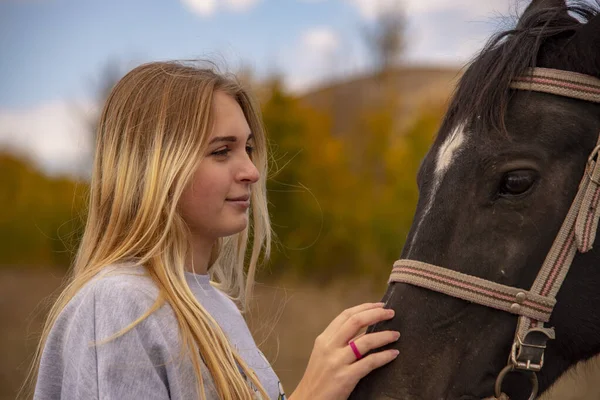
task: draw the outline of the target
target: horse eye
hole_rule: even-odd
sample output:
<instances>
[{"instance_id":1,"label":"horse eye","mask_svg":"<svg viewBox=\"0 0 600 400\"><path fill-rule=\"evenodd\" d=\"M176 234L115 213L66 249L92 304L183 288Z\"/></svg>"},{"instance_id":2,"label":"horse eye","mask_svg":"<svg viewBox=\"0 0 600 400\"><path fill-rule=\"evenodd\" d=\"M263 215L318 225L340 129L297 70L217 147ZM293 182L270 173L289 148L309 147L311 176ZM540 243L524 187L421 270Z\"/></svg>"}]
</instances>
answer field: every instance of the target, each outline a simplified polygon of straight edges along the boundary
<instances>
[{"instance_id":1,"label":"horse eye","mask_svg":"<svg viewBox=\"0 0 600 400\"><path fill-rule=\"evenodd\" d=\"M537 177L537 173L533 170L514 170L516 171L511 171L505 174L502 178L499 189L499 195L503 197L521 195L528 191L534 183Z\"/></svg>"}]
</instances>

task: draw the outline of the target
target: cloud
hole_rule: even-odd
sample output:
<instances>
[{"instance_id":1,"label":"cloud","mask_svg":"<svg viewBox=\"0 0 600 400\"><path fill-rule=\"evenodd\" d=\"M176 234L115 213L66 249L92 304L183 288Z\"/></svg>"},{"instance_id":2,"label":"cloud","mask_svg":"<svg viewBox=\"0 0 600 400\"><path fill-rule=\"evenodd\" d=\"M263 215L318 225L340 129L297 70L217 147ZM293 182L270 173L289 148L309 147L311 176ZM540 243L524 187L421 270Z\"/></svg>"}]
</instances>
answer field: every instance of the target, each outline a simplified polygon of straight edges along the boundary
<instances>
[{"instance_id":1,"label":"cloud","mask_svg":"<svg viewBox=\"0 0 600 400\"><path fill-rule=\"evenodd\" d=\"M520 14L530 1L518 0L508 0L500 2L496 0L483 0L475 2L471 0L344 0L346 4L356 9L362 24L376 23L377 16L382 14L401 11L406 16L406 48L404 56L405 60L411 63L428 64L442 63L457 66L467 62L480 50L491 35L512 25L510 18ZM343 46L348 55L341 61L352 64L345 72L355 73L368 65L369 51L364 46L359 37L354 37L354 44L345 38ZM292 87L301 89L311 81L309 72L297 73L301 68L295 68L291 77ZM315 0L299 0L305 3L315 2ZM335 54L340 59L340 50ZM362 45L362 49L356 50Z\"/></svg>"},{"instance_id":2,"label":"cloud","mask_svg":"<svg viewBox=\"0 0 600 400\"><path fill-rule=\"evenodd\" d=\"M300 91L317 83L332 75L335 71L336 62L339 58L340 54L340 39L337 33L331 27L315 27L302 33L298 39L296 44L290 47L280 54L281 61L280 62L286 71L287 79L286 83L291 90Z\"/></svg>"},{"instance_id":3,"label":"cloud","mask_svg":"<svg viewBox=\"0 0 600 400\"><path fill-rule=\"evenodd\" d=\"M494 32L505 29L509 25L512 18L524 9L528 2L521 0L509 0L500 2L496 0L483 0L475 2L471 0L405 0L401 2L394 0L346 0L347 4L354 6L364 23L374 23L378 15L401 10L404 14L407 22L405 35L406 41L405 59L410 62L429 63L440 63L458 65L462 64L472 58Z\"/></svg>"},{"instance_id":4,"label":"cloud","mask_svg":"<svg viewBox=\"0 0 600 400\"><path fill-rule=\"evenodd\" d=\"M248 10L254 6L260 1L258 0L225 0L224 5L229 9L235 11L244 11Z\"/></svg>"},{"instance_id":5,"label":"cloud","mask_svg":"<svg viewBox=\"0 0 600 400\"><path fill-rule=\"evenodd\" d=\"M23 155L34 162L45 172L51 175L62 175L85 176L91 168L92 147L91 136L87 130L86 123L96 114L96 108L90 103L81 102L76 104L65 102L53 102L33 108L24 110L0 110L0 149L6 149L11 152Z\"/></svg>"},{"instance_id":6,"label":"cloud","mask_svg":"<svg viewBox=\"0 0 600 400\"><path fill-rule=\"evenodd\" d=\"M181 0L184 5L192 12L202 17L207 17L215 14L218 10L223 9L238 12L243 12L248 10L257 4L261 0Z\"/></svg>"},{"instance_id":7,"label":"cloud","mask_svg":"<svg viewBox=\"0 0 600 400\"><path fill-rule=\"evenodd\" d=\"M391 9L398 9L398 0L346 0L350 3L355 6L358 10L360 14L364 19L371 20L381 13L383 13Z\"/></svg>"},{"instance_id":8,"label":"cloud","mask_svg":"<svg viewBox=\"0 0 600 400\"><path fill-rule=\"evenodd\" d=\"M510 1L484 0L477 1L469 0L405 0L401 5L408 16L418 14L448 10L460 10L475 18L487 17L500 14L514 14L516 8L522 10L526 4L524 1ZM351 4L357 8L361 17L367 20L374 20L378 14L397 8L399 3L397 0L346 0Z\"/></svg>"},{"instance_id":9,"label":"cloud","mask_svg":"<svg viewBox=\"0 0 600 400\"><path fill-rule=\"evenodd\" d=\"M339 41L338 37L331 28L323 27L319 27L304 32L301 37L301 44L304 50L311 52L315 52L321 55L327 55L334 51L338 47Z\"/></svg>"},{"instance_id":10,"label":"cloud","mask_svg":"<svg viewBox=\"0 0 600 400\"><path fill-rule=\"evenodd\" d=\"M217 0L181 0L184 5L191 11L203 17L211 15L215 12L217 4Z\"/></svg>"}]
</instances>

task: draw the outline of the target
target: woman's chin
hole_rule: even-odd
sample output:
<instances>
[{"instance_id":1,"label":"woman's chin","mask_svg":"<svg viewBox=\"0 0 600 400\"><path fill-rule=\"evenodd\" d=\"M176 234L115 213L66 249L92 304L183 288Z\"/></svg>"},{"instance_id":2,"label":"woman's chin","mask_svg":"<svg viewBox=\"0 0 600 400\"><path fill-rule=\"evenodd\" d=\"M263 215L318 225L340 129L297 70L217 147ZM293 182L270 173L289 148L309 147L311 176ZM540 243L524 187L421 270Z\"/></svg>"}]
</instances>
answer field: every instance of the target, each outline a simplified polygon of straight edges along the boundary
<instances>
[{"instance_id":1,"label":"woman's chin","mask_svg":"<svg viewBox=\"0 0 600 400\"><path fill-rule=\"evenodd\" d=\"M226 233L222 236L231 236L241 232L248 227L248 218L247 216L244 218L238 218L237 221L231 221L231 223L227 225Z\"/></svg>"}]
</instances>

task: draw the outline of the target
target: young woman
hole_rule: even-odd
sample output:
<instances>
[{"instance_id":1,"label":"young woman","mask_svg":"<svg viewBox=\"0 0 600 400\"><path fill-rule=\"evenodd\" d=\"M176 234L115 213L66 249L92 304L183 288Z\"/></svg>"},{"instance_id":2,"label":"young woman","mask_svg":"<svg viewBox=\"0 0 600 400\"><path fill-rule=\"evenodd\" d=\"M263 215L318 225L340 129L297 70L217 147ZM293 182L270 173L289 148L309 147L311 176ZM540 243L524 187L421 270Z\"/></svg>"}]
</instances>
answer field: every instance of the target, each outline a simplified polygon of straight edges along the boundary
<instances>
[{"instance_id":1,"label":"young woman","mask_svg":"<svg viewBox=\"0 0 600 400\"><path fill-rule=\"evenodd\" d=\"M157 62L136 67L116 84L106 102L99 123L87 223L69 283L49 313L34 365L34 399L285 399L279 380L256 345L236 304L246 306L259 257L269 255L270 229L266 198L267 144L258 109L247 92L233 80L210 70L175 62ZM397 339L400 333L389 331L355 337L361 328L392 317L393 313L379 303L360 305L340 313L317 339L306 371L291 399L346 399L361 377L398 356L395 350L377 351L361 359L361 355Z\"/></svg>"}]
</instances>

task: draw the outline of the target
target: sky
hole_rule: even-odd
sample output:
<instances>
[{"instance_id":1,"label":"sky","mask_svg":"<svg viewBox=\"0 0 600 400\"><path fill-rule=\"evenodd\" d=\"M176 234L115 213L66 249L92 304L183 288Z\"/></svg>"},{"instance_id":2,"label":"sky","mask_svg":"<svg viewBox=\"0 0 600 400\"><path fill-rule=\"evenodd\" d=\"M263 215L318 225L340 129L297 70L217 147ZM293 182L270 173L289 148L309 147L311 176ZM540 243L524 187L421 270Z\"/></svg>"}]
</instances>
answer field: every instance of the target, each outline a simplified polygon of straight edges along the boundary
<instances>
[{"instance_id":1,"label":"sky","mask_svg":"<svg viewBox=\"0 0 600 400\"><path fill-rule=\"evenodd\" d=\"M225 69L234 72L242 68L250 68L258 78L279 73L290 90L297 92L307 91L323 82L366 73L371 63L362 33L364 28L374 23L377 13L399 4L403 7L407 23L404 62L409 64L462 66L480 49L491 34L506 25L505 16L513 15L528 1L510 0L0 0L0 148L27 157L49 175L76 174L88 161L90 149L84 126L86 116L92 115L99 107L95 100L101 72L111 62L126 71L143 62L170 59L207 59L215 61Z\"/></svg>"}]
</instances>

